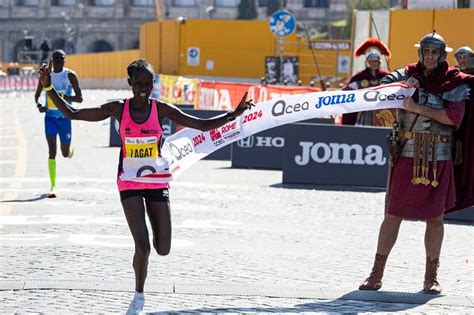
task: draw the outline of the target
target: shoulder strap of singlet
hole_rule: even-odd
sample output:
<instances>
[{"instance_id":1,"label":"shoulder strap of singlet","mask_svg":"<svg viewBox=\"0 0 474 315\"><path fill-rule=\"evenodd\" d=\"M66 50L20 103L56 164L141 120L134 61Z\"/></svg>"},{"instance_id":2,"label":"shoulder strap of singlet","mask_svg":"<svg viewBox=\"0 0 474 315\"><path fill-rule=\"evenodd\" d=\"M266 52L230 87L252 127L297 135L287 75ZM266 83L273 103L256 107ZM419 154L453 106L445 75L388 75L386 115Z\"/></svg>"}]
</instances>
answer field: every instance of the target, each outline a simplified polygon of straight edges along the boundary
<instances>
[{"instance_id":1,"label":"shoulder strap of singlet","mask_svg":"<svg viewBox=\"0 0 474 315\"><path fill-rule=\"evenodd\" d=\"M129 105L130 99L124 99L124 104L122 109L120 118L119 123L123 122L122 121L123 115L124 117L124 113L126 110L129 116Z\"/></svg>"}]
</instances>

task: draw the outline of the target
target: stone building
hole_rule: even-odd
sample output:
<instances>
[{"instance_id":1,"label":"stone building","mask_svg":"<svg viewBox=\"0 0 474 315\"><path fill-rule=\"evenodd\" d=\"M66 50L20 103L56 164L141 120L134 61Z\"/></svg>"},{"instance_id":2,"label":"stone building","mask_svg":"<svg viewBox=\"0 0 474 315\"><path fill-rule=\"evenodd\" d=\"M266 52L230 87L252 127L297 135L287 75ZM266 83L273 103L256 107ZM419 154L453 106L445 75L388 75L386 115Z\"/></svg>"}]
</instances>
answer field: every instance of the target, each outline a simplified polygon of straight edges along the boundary
<instances>
[{"instance_id":1,"label":"stone building","mask_svg":"<svg viewBox=\"0 0 474 315\"><path fill-rule=\"evenodd\" d=\"M53 48L62 48L68 53L80 53L134 49L139 47L139 26L147 21L156 19L156 11L154 5L154 0L0 0L0 39L3 45L3 61L16 61L19 52L26 48L30 50L37 50L45 38L48 38Z\"/></svg>"},{"instance_id":2,"label":"stone building","mask_svg":"<svg viewBox=\"0 0 474 315\"><path fill-rule=\"evenodd\" d=\"M161 3L162 13L162 18L174 19L181 16L191 18L235 19L238 14L238 6L241 0L0 0L0 50L4 62L17 61L19 56L24 56L24 50L37 51L44 38L48 38L53 48L62 48L68 53L83 53L135 49L139 47L139 26L145 22L156 20L156 11L155 2ZM281 0L282 5L293 12L298 21L308 21L315 27L323 28L330 21L335 21L343 19L348 15L347 4L350 0ZM258 8L258 19L268 19L267 5L269 0L256 0Z\"/></svg>"}]
</instances>

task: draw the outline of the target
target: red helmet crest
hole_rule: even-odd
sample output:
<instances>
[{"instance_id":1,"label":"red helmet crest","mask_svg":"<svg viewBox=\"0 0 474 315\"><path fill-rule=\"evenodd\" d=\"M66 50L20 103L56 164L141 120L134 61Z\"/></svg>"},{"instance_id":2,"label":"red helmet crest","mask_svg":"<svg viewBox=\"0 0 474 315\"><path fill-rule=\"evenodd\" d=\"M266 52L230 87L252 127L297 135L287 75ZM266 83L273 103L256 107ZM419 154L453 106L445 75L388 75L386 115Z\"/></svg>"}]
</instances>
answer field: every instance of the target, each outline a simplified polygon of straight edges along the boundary
<instances>
[{"instance_id":1,"label":"red helmet crest","mask_svg":"<svg viewBox=\"0 0 474 315\"><path fill-rule=\"evenodd\" d=\"M388 47L381 41L375 38L368 38L363 42L361 43L354 53L355 57L358 57L365 54L369 55L368 54L373 51L377 51L380 54L387 56L388 60L391 56L391 53Z\"/></svg>"}]
</instances>

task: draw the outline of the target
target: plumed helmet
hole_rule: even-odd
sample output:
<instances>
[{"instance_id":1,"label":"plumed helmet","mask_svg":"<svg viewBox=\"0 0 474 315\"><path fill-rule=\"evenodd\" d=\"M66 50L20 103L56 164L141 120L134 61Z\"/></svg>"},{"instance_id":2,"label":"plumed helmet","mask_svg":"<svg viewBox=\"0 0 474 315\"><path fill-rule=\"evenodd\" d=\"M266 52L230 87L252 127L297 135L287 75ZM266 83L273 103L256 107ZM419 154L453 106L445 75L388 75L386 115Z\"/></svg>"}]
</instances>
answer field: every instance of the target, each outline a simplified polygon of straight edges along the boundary
<instances>
[{"instance_id":1,"label":"plumed helmet","mask_svg":"<svg viewBox=\"0 0 474 315\"><path fill-rule=\"evenodd\" d=\"M375 38L368 38L361 43L356 49L354 53L355 57L358 57L362 55L366 55L366 65L368 68L368 61L381 61L381 56L384 55L388 58L387 59L391 57L391 53L388 47L381 41Z\"/></svg>"},{"instance_id":2,"label":"plumed helmet","mask_svg":"<svg viewBox=\"0 0 474 315\"><path fill-rule=\"evenodd\" d=\"M365 54L368 58L372 53L375 53L374 58L376 53L377 54L379 60L381 55L384 55L388 57L386 58L391 58L391 53L388 47L381 41L375 38L368 38L359 45L356 49L354 53L355 57L358 57Z\"/></svg>"},{"instance_id":3,"label":"plumed helmet","mask_svg":"<svg viewBox=\"0 0 474 315\"><path fill-rule=\"evenodd\" d=\"M474 54L473 50L469 47L467 46L463 46L459 48L458 48L455 53L455 57L458 57L456 56L464 54L473 56Z\"/></svg>"},{"instance_id":4,"label":"plumed helmet","mask_svg":"<svg viewBox=\"0 0 474 315\"><path fill-rule=\"evenodd\" d=\"M453 49L447 46L444 38L433 30L433 32L426 35L421 39L419 43L415 44L415 47L419 48L418 51L419 59L423 64L423 51L422 53L423 48L439 49L441 53L440 57L438 59L438 65L445 61L447 53L453 51Z\"/></svg>"},{"instance_id":5,"label":"plumed helmet","mask_svg":"<svg viewBox=\"0 0 474 315\"><path fill-rule=\"evenodd\" d=\"M376 50L372 50L374 51L370 51L367 55L367 56L366 60L369 61L373 61L375 60L380 61L381 57L380 53Z\"/></svg>"}]
</instances>

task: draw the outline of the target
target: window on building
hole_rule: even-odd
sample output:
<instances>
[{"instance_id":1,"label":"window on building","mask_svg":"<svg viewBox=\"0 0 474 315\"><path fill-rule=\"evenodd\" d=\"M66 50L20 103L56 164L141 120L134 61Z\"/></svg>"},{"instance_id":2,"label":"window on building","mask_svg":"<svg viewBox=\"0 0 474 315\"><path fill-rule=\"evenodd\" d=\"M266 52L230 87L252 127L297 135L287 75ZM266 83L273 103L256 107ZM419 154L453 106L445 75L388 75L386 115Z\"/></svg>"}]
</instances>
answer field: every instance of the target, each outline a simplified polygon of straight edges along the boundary
<instances>
[{"instance_id":1,"label":"window on building","mask_svg":"<svg viewBox=\"0 0 474 315\"><path fill-rule=\"evenodd\" d=\"M147 7L154 6L154 1L156 0L132 0L132 6Z\"/></svg>"},{"instance_id":2,"label":"window on building","mask_svg":"<svg viewBox=\"0 0 474 315\"><path fill-rule=\"evenodd\" d=\"M59 49L65 50L66 54L71 54L75 53L75 46L73 42L65 40L64 38L59 38L55 40L54 39L52 46L54 50Z\"/></svg>"},{"instance_id":3,"label":"window on building","mask_svg":"<svg viewBox=\"0 0 474 315\"><path fill-rule=\"evenodd\" d=\"M178 7L193 7L197 6L197 0L173 0L173 6Z\"/></svg>"},{"instance_id":4,"label":"window on building","mask_svg":"<svg viewBox=\"0 0 474 315\"><path fill-rule=\"evenodd\" d=\"M0 7L4 7L6 3L5 4L6 0L0 0Z\"/></svg>"},{"instance_id":5,"label":"window on building","mask_svg":"<svg viewBox=\"0 0 474 315\"><path fill-rule=\"evenodd\" d=\"M18 5L21 6L38 6L39 4L39 0L19 0Z\"/></svg>"},{"instance_id":6,"label":"window on building","mask_svg":"<svg viewBox=\"0 0 474 315\"><path fill-rule=\"evenodd\" d=\"M240 1L241 0L215 0L215 5L221 7L237 7L239 5Z\"/></svg>"},{"instance_id":7,"label":"window on building","mask_svg":"<svg viewBox=\"0 0 474 315\"><path fill-rule=\"evenodd\" d=\"M469 8L470 6L470 1L468 0L458 0L458 8Z\"/></svg>"},{"instance_id":8,"label":"window on building","mask_svg":"<svg viewBox=\"0 0 474 315\"><path fill-rule=\"evenodd\" d=\"M97 6L113 6L115 1L116 0L92 0L92 5Z\"/></svg>"},{"instance_id":9,"label":"window on building","mask_svg":"<svg viewBox=\"0 0 474 315\"><path fill-rule=\"evenodd\" d=\"M304 7L308 7L323 8L329 8L330 2L330 0L304 0L304 4L303 2Z\"/></svg>"},{"instance_id":10,"label":"window on building","mask_svg":"<svg viewBox=\"0 0 474 315\"><path fill-rule=\"evenodd\" d=\"M258 6L261 7L267 7L269 2L269 0L258 0ZM277 0L278 3L281 8L284 8L286 6L287 2L287 0ZM270 2L272 2L271 0Z\"/></svg>"},{"instance_id":11,"label":"window on building","mask_svg":"<svg viewBox=\"0 0 474 315\"><path fill-rule=\"evenodd\" d=\"M76 0L52 0L51 3L54 6L72 6L76 5Z\"/></svg>"}]
</instances>

